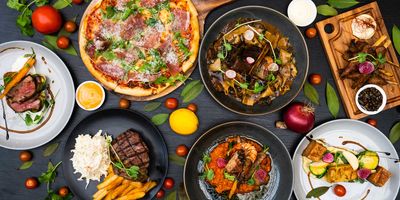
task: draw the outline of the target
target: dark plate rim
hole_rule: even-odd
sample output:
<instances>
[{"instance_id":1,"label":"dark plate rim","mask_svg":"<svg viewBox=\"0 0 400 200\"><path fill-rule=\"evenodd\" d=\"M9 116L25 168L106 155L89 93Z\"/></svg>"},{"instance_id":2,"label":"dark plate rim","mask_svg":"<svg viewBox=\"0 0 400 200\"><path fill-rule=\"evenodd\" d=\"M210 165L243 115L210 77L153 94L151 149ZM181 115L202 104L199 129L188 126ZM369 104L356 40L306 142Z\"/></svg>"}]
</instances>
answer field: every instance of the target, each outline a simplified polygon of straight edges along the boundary
<instances>
[{"instance_id":1,"label":"dark plate rim","mask_svg":"<svg viewBox=\"0 0 400 200\"><path fill-rule=\"evenodd\" d=\"M129 113L135 114L142 118L150 124L154 129L160 137L161 141L164 145L160 148L163 148L164 155L167 159L166 158L166 163L165 170L166 172L162 178L160 183L157 183L157 186L152 189L157 189L157 191L162 187L162 183L163 183L168 174L169 165L168 152L168 148L164 138L161 132L156 125L151 122L148 117L141 113L137 111L129 109L113 108L106 108L108 109L104 109L93 112L86 116L77 123L69 133L64 145L61 157L62 163L62 169L64 177L71 175L67 173L65 169L67 164L64 160L66 153L64 153L68 150L66 148L68 141L72 138L70 138L73 132L76 128L78 126L89 117L101 113L101 112L116 111L131 112ZM69 187L74 195L75 197L76 192L70 187ZM156 193L152 196L149 196L149 199L153 199L155 197ZM68 187L70 183L66 179L66 184Z\"/></svg>"},{"instance_id":2,"label":"dark plate rim","mask_svg":"<svg viewBox=\"0 0 400 200\"><path fill-rule=\"evenodd\" d=\"M204 45L205 38L207 38L211 29L219 23L219 21L227 15L240 10L244 10L248 9L259 8L267 10L273 12L287 20L295 29L301 37L302 44L304 45L306 53L306 67L304 76L298 91L297 91L293 97L289 99L286 103L275 109L269 111L257 113L247 113L236 110L227 106L216 97L212 93L210 88L205 83L206 81L201 69L205 66L201 66L201 59L197 59L200 75L203 83L206 89L213 99L226 109L232 112L243 115L250 116L257 116L269 114L277 111L281 109L286 106L296 98L302 89L307 78L306 78L308 73L309 67L309 53L307 45L302 33L296 25L286 16L280 12L274 9L268 7L255 5L250 5L248 6L242 6L231 10L227 12L222 15L216 20L215 20L207 30L203 38L199 47L199 51L198 56L201 56L203 53L202 48Z\"/></svg>"},{"instance_id":3,"label":"dark plate rim","mask_svg":"<svg viewBox=\"0 0 400 200\"><path fill-rule=\"evenodd\" d=\"M292 182L290 191L290 195L288 196L288 200L290 200L293 192L294 186L294 174L293 159L285 145L273 132L262 126L258 124L252 122L244 121L236 120L238 121L231 121L216 125L206 131L198 138L196 140L192 145L186 158L183 170L183 181L184 189L186 193L189 200L190 200L189 194L186 185L187 180L185 175L186 173L187 164L190 157L193 152L195 147L199 141L211 134L212 134L214 130L224 126L232 126L244 124L256 127L261 129L268 133L274 137L279 141L279 144L283 146L285 150L286 155L289 157L290 162L290 166L292 173Z\"/></svg>"}]
</instances>

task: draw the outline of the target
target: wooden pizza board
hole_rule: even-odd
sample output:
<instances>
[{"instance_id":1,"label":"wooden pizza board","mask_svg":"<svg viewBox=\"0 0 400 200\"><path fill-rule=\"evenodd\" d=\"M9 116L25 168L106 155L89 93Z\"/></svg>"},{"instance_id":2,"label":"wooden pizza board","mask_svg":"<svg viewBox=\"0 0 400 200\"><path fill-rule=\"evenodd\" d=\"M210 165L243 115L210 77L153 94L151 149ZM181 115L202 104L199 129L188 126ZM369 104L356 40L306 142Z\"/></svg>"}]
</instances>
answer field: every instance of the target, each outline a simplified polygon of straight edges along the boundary
<instances>
[{"instance_id":1,"label":"wooden pizza board","mask_svg":"<svg viewBox=\"0 0 400 200\"><path fill-rule=\"evenodd\" d=\"M333 17L320 21L316 25L328 59L333 76L344 106L347 116L352 119L359 119L368 115L362 113L356 106L355 96L357 89L351 89L352 80L346 79L347 80L342 80L339 75L339 70L344 68L347 66L347 62L342 57L342 52L348 49L348 45L351 40L356 38L352 35L351 25L352 19L361 14L369 14L377 21L377 30L373 37L369 39L373 44L381 35L387 35L387 40L391 40L387 31L379 8L377 2L373 2L366 5ZM392 108L400 105L400 68L399 68L386 64L384 69L394 74L394 79L397 84L388 84L383 87L387 96L387 103L384 110ZM398 65L399 63L392 44L388 48L386 59ZM334 30L329 33L325 31L325 28L329 28L329 26Z\"/></svg>"}]
</instances>

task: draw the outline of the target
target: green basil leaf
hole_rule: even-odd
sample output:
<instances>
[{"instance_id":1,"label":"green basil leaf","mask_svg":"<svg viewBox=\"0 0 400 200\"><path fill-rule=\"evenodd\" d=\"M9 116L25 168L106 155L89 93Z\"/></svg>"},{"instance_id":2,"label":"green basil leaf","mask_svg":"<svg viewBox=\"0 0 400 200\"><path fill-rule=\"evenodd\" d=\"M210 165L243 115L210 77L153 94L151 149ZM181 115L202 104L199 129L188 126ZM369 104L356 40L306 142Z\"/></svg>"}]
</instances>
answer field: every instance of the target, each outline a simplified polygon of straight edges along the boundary
<instances>
[{"instance_id":1,"label":"green basil leaf","mask_svg":"<svg viewBox=\"0 0 400 200\"><path fill-rule=\"evenodd\" d=\"M167 200L176 200L177 194L177 192L175 191L170 192L167 196L166 199Z\"/></svg>"},{"instance_id":2,"label":"green basil leaf","mask_svg":"<svg viewBox=\"0 0 400 200\"><path fill-rule=\"evenodd\" d=\"M305 96L313 103L317 105L319 105L319 96L317 91L310 83L306 82L305 81L304 90L303 88Z\"/></svg>"},{"instance_id":3,"label":"green basil leaf","mask_svg":"<svg viewBox=\"0 0 400 200\"><path fill-rule=\"evenodd\" d=\"M54 2L52 6L57 9L59 10L64 8L68 6L69 6L73 7L72 6L71 4L72 0L58 0Z\"/></svg>"},{"instance_id":4,"label":"green basil leaf","mask_svg":"<svg viewBox=\"0 0 400 200\"><path fill-rule=\"evenodd\" d=\"M391 128L389 137L390 141L394 144L395 143L400 139L400 122L398 122Z\"/></svg>"},{"instance_id":5,"label":"green basil leaf","mask_svg":"<svg viewBox=\"0 0 400 200\"><path fill-rule=\"evenodd\" d=\"M169 114L163 113L159 114L158 114L152 117L151 120L154 124L158 126L159 125L161 125L166 122L169 116Z\"/></svg>"},{"instance_id":6,"label":"green basil leaf","mask_svg":"<svg viewBox=\"0 0 400 200\"><path fill-rule=\"evenodd\" d=\"M199 81L201 80L196 80L192 81L186 85L182 91L180 96L182 97L186 96L189 91L196 85L201 82Z\"/></svg>"},{"instance_id":7,"label":"green basil leaf","mask_svg":"<svg viewBox=\"0 0 400 200\"><path fill-rule=\"evenodd\" d=\"M153 102L146 104L144 107L144 111L149 112L156 110L161 104L161 102Z\"/></svg>"},{"instance_id":8,"label":"green basil leaf","mask_svg":"<svg viewBox=\"0 0 400 200\"><path fill-rule=\"evenodd\" d=\"M170 161L175 164L181 166L183 166L185 163L185 158L179 156L175 154L170 154L169 157L169 161Z\"/></svg>"},{"instance_id":9,"label":"green basil leaf","mask_svg":"<svg viewBox=\"0 0 400 200\"><path fill-rule=\"evenodd\" d=\"M359 2L355 0L328 0L327 3L331 6L335 8L342 9L348 8L358 4Z\"/></svg>"},{"instance_id":10,"label":"green basil leaf","mask_svg":"<svg viewBox=\"0 0 400 200\"><path fill-rule=\"evenodd\" d=\"M336 93L335 89L327 81L326 90L326 97L327 103L329 110L332 115L332 116L336 118L339 112L339 100Z\"/></svg>"},{"instance_id":11,"label":"green basil leaf","mask_svg":"<svg viewBox=\"0 0 400 200\"><path fill-rule=\"evenodd\" d=\"M51 144L45 148L43 152L43 156L46 157L50 156L58 149L59 143L54 143L52 144Z\"/></svg>"},{"instance_id":12,"label":"green basil leaf","mask_svg":"<svg viewBox=\"0 0 400 200\"><path fill-rule=\"evenodd\" d=\"M204 85L200 83L198 84L197 84L189 91L187 93L184 97L183 95L183 99L182 101L183 103L187 103L193 100L203 91L204 87Z\"/></svg>"},{"instance_id":13,"label":"green basil leaf","mask_svg":"<svg viewBox=\"0 0 400 200\"><path fill-rule=\"evenodd\" d=\"M61 49L57 47L57 36L47 35L46 36L45 34L43 43L47 43L45 44L52 46L53 49L56 49L64 52L68 54L76 56L78 55L76 50L75 49L71 43L68 48L64 49Z\"/></svg>"},{"instance_id":14,"label":"green basil leaf","mask_svg":"<svg viewBox=\"0 0 400 200\"><path fill-rule=\"evenodd\" d=\"M394 24L392 31L393 43L396 50L399 55L400 53L400 29L395 25Z\"/></svg>"},{"instance_id":15,"label":"green basil leaf","mask_svg":"<svg viewBox=\"0 0 400 200\"><path fill-rule=\"evenodd\" d=\"M19 170L23 170L27 169L31 167L33 163L33 161L26 161L28 162L24 162L18 169Z\"/></svg>"},{"instance_id":16,"label":"green basil leaf","mask_svg":"<svg viewBox=\"0 0 400 200\"><path fill-rule=\"evenodd\" d=\"M318 14L325 16L334 16L338 14L337 10L334 8L330 6L325 4L326 5L321 5L317 6L317 10Z\"/></svg>"},{"instance_id":17,"label":"green basil leaf","mask_svg":"<svg viewBox=\"0 0 400 200\"><path fill-rule=\"evenodd\" d=\"M21 0L8 0L7 2L7 6L12 9L14 9L20 12L27 6L22 2L19 1Z\"/></svg>"},{"instance_id":18,"label":"green basil leaf","mask_svg":"<svg viewBox=\"0 0 400 200\"><path fill-rule=\"evenodd\" d=\"M318 187L313 189L307 193L306 198L313 198L311 197L317 198L321 196L326 193L329 189L331 187L325 186L321 186L323 187Z\"/></svg>"}]
</instances>

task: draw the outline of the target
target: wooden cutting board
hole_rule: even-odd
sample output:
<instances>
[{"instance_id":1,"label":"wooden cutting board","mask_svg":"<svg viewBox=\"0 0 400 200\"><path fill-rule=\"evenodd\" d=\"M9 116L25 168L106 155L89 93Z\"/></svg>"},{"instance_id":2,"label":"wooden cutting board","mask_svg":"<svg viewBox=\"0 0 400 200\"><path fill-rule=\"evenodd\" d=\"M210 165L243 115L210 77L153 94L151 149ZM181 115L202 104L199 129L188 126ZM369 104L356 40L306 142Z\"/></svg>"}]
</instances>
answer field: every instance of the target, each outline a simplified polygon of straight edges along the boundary
<instances>
[{"instance_id":1,"label":"wooden cutting board","mask_svg":"<svg viewBox=\"0 0 400 200\"><path fill-rule=\"evenodd\" d=\"M339 70L345 68L347 65L347 61L343 60L341 52L347 51L350 40L355 38L352 33L351 26L352 19L361 14L369 14L377 21L377 30L373 37L370 39L372 44L380 37L383 35L387 35L387 40L390 39L379 8L376 2L371 3L363 6L336 16L324 20L315 24L317 28L327 56L333 76L344 106L347 116L352 119L359 119L367 116L356 107L355 96L357 89L351 89L352 80L346 79L347 80L342 80L339 75ZM389 109L394 107L400 105L400 68L399 68L386 64L384 69L394 74L394 79L397 84L392 85L390 84L383 86L387 96L387 104L384 109ZM388 48L386 59L398 65L398 61L392 43Z\"/></svg>"}]
</instances>

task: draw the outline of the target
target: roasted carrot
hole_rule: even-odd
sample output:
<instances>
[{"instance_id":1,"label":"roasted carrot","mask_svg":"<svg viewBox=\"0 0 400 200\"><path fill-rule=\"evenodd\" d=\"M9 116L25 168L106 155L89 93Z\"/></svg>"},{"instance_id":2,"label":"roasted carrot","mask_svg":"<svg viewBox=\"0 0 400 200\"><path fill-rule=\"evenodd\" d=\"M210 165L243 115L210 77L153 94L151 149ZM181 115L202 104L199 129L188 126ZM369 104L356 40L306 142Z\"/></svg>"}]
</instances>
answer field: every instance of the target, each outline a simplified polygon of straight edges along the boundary
<instances>
[{"instance_id":1,"label":"roasted carrot","mask_svg":"<svg viewBox=\"0 0 400 200\"><path fill-rule=\"evenodd\" d=\"M6 85L3 92L1 93L0 98L1 99L5 97L9 91L23 79L29 71L34 65L36 61L34 53L26 62L23 67L19 70L17 74L13 76L11 81L7 84Z\"/></svg>"},{"instance_id":2,"label":"roasted carrot","mask_svg":"<svg viewBox=\"0 0 400 200\"><path fill-rule=\"evenodd\" d=\"M235 180L231 189L229 193L228 198L231 199L233 195L234 195L237 188L237 184L238 182L239 181Z\"/></svg>"}]
</instances>

